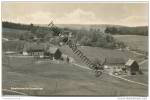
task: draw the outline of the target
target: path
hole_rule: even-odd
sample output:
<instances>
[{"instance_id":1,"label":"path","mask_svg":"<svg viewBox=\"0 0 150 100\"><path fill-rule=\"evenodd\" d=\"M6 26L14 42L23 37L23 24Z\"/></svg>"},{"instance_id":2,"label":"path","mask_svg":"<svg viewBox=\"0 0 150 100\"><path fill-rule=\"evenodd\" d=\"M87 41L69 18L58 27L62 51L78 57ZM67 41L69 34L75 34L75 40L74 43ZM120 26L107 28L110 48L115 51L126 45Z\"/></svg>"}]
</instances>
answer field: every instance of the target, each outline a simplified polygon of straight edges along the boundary
<instances>
[{"instance_id":1,"label":"path","mask_svg":"<svg viewBox=\"0 0 150 100\"><path fill-rule=\"evenodd\" d=\"M104 73L114 77L121 79L125 81L127 81L131 83L137 84L145 86L148 86L148 84L146 84L134 81L126 79L127 78L123 78L115 75L111 75L107 73ZM75 63L72 63L75 65L81 68L91 70L93 70L89 68Z\"/></svg>"}]
</instances>

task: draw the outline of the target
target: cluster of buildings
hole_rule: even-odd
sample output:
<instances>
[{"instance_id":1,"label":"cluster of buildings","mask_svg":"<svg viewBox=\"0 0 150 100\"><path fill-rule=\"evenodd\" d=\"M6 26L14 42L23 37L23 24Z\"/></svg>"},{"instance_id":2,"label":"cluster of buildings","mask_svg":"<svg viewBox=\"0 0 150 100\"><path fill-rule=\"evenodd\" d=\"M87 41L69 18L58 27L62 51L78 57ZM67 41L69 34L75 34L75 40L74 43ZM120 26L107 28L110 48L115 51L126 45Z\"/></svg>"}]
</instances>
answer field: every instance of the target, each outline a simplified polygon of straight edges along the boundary
<instances>
[{"instance_id":1,"label":"cluster of buildings","mask_svg":"<svg viewBox=\"0 0 150 100\"><path fill-rule=\"evenodd\" d=\"M68 55L63 54L59 48L54 45L47 43L30 42L25 42L23 46L22 52L21 50L22 55L27 56L36 56L42 58L47 58L53 60L60 60L62 59L66 61L66 62L73 61L74 61L73 58L69 57L68 56ZM106 63L105 61L104 69L107 73L111 74L120 75L134 75L138 74L140 70L140 66L138 64L135 60L129 59L128 61L121 58L106 58ZM66 34L61 35L64 36L68 36L68 33L69 33L69 36L72 37L72 34L73 33L66 32ZM11 52L7 53L10 54L10 53ZM12 52L11 53L12 55Z\"/></svg>"},{"instance_id":2,"label":"cluster of buildings","mask_svg":"<svg viewBox=\"0 0 150 100\"><path fill-rule=\"evenodd\" d=\"M110 74L119 75L135 75L139 74L140 70L140 67L136 61L131 59L127 60L127 61L121 58L107 58L104 66L105 71Z\"/></svg>"},{"instance_id":3,"label":"cluster of buildings","mask_svg":"<svg viewBox=\"0 0 150 100\"><path fill-rule=\"evenodd\" d=\"M74 62L74 59L71 57L70 57L62 52L59 48L51 44L42 43L38 43L34 42L36 43L25 43L23 49L21 53L23 54L21 55L28 56L32 56L41 58L45 59L56 60L62 60L66 62Z\"/></svg>"},{"instance_id":4,"label":"cluster of buildings","mask_svg":"<svg viewBox=\"0 0 150 100\"><path fill-rule=\"evenodd\" d=\"M23 49L22 54L25 56L38 56L42 58L48 57L49 58L53 60L56 59L60 59L62 54L62 53L59 48L58 48L55 46L51 46L44 43L25 43Z\"/></svg>"},{"instance_id":5,"label":"cluster of buildings","mask_svg":"<svg viewBox=\"0 0 150 100\"><path fill-rule=\"evenodd\" d=\"M22 54L25 56L37 56L43 58L47 58L53 60L59 60L63 58L63 60L67 61L71 59L68 56L68 55L63 54L59 48L55 46L51 45L48 45L44 43L25 43L23 49ZM125 60L122 58L106 58L106 61L104 65L104 69L107 73L111 74L120 75L135 75L139 73L140 69L140 67L136 61L131 59L127 60Z\"/></svg>"}]
</instances>

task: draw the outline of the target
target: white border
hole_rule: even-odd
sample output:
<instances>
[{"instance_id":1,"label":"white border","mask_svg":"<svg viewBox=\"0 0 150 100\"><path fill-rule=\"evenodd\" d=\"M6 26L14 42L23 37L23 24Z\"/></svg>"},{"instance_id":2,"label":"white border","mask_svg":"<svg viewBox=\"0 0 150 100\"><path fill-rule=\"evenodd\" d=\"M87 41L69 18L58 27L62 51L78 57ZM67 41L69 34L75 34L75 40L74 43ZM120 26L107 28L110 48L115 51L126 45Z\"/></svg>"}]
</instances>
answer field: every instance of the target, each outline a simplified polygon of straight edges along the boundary
<instances>
[{"instance_id":1,"label":"white border","mask_svg":"<svg viewBox=\"0 0 150 100\"><path fill-rule=\"evenodd\" d=\"M100 2L105 3L110 3L108 2L113 3L146 3L150 1L148 0L114 0L116 1L110 0L92 0L94 1L88 0L74 0L76 1L70 0L43 0L45 1L39 0L0 0L3 2L17 2L15 1L20 2L41 2L39 3L44 2L53 2L58 3L56 2L60 3L58 2L64 3L62 2L67 3L67 2L70 3L79 3L77 2L84 3L102 3ZM7 100L33 100L33 99L40 100L48 100L52 99L53 100L53 99L58 100L58 99L65 100L75 100L79 99L84 100L89 100L93 99L98 100L116 100L119 98L117 97L75 97L77 96L73 97L63 97L65 96L59 97L29 97L31 96L27 97L22 97L24 96L18 97L14 96L12 97L4 96L6 97L1 97L0 99ZM146 100L145 96L144 98L140 97L136 98L138 97L119 97L120 100L129 100L127 99L134 100L132 99L137 100ZM1 41L0 46L1 47L0 51L1 52L2 49L2 47L1 43L2 43ZM0 59L0 63L2 66L2 59ZM0 27L1 33L2 33L2 27L1 27ZM1 35L0 38L2 40L2 34ZM0 81L1 79L1 72L0 74ZM1 16L1 10L0 12L0 18ZM2 71L1 69L2 67L0 68L0 72ZM0 23L0 26L2 25L2 23ZM2 57L1 53L0 53L1 58ZM150 12L150 8L149 6L149 10ZM150 69L149 67L149 71L150 73ZM1 88L0 86L0 91L1 89ZM150 81L150 76L149 79ZM150 23L150 20L149 21ZM149 38L150 40L150 37ZM150 62L149 63L150 65ZM1 85L1 82L0 84ZM150 92L149 93L150 95Z\"/></svg>"}]
</instances>

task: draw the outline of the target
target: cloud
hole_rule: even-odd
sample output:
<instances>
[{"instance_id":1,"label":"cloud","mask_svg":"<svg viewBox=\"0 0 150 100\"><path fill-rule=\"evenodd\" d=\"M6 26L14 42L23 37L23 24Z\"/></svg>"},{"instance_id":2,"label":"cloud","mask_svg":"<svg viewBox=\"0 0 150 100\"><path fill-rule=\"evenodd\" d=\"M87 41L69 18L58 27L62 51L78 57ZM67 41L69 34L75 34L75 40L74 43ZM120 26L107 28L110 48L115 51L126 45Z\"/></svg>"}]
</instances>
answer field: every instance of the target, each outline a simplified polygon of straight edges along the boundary
<instances>
[{"instance_id":1,"label":"cloud","mask_svg":"<svg viewBox=\"0 0 150 100\"><path fill-rule=\"evenodd\" d=\"M121 23L125 24L123 25L133 26L146 25L148 25L148 17L138 16L130 16L126 18L121 20Z\"/></svg>"},{"instance_id":2,"label":"cloud","mask_svg":"<svg viewBox=\"0 0 150 100\"><path fill-rule=\"evenodd\" d=\"M60 23L73 24L89 24L97 22L96 21L96 17L94 13L89 11L85 11L80 9L78 9L74 10L74 11L70 13L66 13L64 17L63 15L61 18L56 19L56 23Z\"/></svg>"},{"instance_id":3,"label":"cloud","mask_svg":"<svg viewBox=\"0 0 150 100\"><path fill-rule=\"evenodd\" d=\"M89 10L88 11L81 9L75 9L71 11L73 12L64 12L61 14L60 14L57 12L54 13L46 11L39 11L27 14L21 15L7 15L6 13L6 16L2 17L2 20L5 20L18 23L22 23L31 24L29 23L38 24L48 24L52 19L54 22L54 24L116 24L120 25L135 26L144 25L148 25L148 16L134 15L126 16L122 18L118 18L118 19L114 16L108 16L104 17L102 16L98 16L97 13L95 13ZM112 18L111 20L109 19Z\"/></svg>"},{"instance_id":4,"label":"cloud","mask_svg":"<svg viewBox=\"0 0 150 100\"><path fill-rule=\"evenodd\" d=\"M11 16L4 19L4 20L20 23L24 23L28 24L32 23L37 24L48 24L49 21L54 17L53 14L46 12L36 12L31 14L20 16L15 17L17 16Z\"/></svg>"},{"instance_id":5,"label":"cloud","mask_svg":"<svg viewBox=\"0 0 150 100\"><path fill-rule=\"evenodd\" d=\"M36 12L31 14L20 16L13 16L5 18L5 20L10 21L16 22L19 23L25 23L30 24L28 23L41 24L48 24L51 19L52 21L53 19L54 23L59 24L93 24L98 23L103 21L97 20L97 19L94 13L89 11L85 11L80 9L77 9L69 13L65 13L62 15L56 15L55 13L47 12Z\"/></svg>"}]
</instances>

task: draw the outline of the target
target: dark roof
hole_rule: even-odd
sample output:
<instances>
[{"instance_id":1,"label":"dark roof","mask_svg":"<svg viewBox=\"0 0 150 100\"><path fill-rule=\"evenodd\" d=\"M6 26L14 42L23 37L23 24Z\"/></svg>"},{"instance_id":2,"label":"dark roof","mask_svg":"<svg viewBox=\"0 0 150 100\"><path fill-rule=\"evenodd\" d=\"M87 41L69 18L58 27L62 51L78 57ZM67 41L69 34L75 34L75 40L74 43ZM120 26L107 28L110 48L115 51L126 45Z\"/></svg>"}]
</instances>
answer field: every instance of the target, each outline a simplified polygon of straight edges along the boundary
<instances>
[{"instance_id":1,"label":"dark roof","mask_svg":"<svg viewBox=\"0 0 150 100\"><path fill-rule=\"evenodd\" d=\"M125 64L125 60L122 58L106 58L106 63L104 64Z\"/></svg>"},{"instance_id":2,"label":"dark roof","mask_svg":"<svg viewBox=\"0 0 150 100\"><path fill-rule=\"evenodd\" d=\"M47 45L43 43L28 43L30 42L24 44L24 49L22 50L27 51L34 50L32 51L41 50L46 50Z\"/></svg>"}]
</instances>

